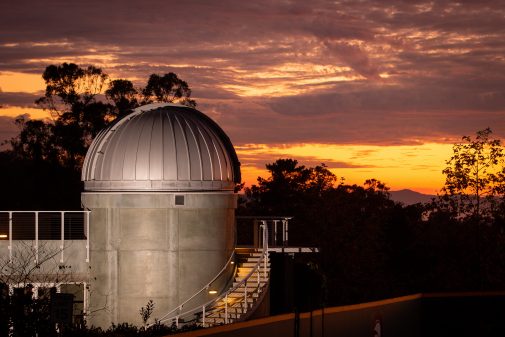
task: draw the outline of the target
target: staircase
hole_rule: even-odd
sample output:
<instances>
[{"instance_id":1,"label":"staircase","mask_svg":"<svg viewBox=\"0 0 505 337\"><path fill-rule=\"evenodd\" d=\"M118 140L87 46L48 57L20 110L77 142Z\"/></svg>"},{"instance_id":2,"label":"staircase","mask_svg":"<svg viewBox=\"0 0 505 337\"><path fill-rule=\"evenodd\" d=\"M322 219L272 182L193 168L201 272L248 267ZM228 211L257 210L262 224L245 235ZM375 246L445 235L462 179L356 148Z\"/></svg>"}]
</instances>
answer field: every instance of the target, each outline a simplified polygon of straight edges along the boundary
<instances>
[{"instance_id":1,"label":"staircase","mask_svg":"<svg viewBox=\"0 0 505 337\"><path fill-rule=\"evenodd\" d=\"M262 241L262 248L238 249L234 252L218 274L201 289L181 304L167 313L157 321L161 323L171 322L177 326L181 324L196 323L204 327L208 327L241 321L250 317L262 302L268 289L270 276L270 264L268 250L268 232L265 220L261 227ZM237 267L229 288L221 293L218 297L206 303L201 304L190 309L184 310L192 300L208 290L212 283L222 275L226 275L228 268L235 262Z\"/></svg>"},{"instance_id":2,"label":"staircase","mask_svg":"<svg viewBox=\"0 0 505 337\"><path fill-rule=\"evenodd\" d=\"M261 251L253 250L249 252L236 253L239 262L233 284L224 297L218 300L203 313L198 321L202 326L207 327L231 323L247 319L256 309L263 299L268 288L270 273L270 264L267 252L264 259Z\"/></svg>"}]
</instances>

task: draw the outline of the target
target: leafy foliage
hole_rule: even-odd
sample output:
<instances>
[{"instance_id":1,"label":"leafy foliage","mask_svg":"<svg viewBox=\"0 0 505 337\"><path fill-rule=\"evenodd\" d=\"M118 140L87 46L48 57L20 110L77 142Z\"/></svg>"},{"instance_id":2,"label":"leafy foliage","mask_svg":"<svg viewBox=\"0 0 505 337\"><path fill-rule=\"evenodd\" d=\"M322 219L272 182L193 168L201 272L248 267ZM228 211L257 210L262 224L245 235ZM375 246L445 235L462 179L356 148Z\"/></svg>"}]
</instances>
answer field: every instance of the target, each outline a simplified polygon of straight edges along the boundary
<instances>
[{"instance_id":1,"label":"leafy foliage","mask_svg":"<svg viewBox=\"0 0 505 337\"><path fill-rule=\"evenodd\" d=\"M139 90L135 88L132 82L128 80L122 79L110 81L109 88L105 92L106 98L112 101L115 105L114 114L118 117L122 117L135 108L139 105L139 100L141 99L139 94Z\"/></svg>"},{"instance_id":2,"label":"leafy foliage","mask_svg":"<svg viewBox=\"0 0 505 337\"><path fill-rule=\"evenodd\" d=\"M18 194L27 195L27 189L20 191L27 179L33 183L29 189L39 195L53 193L45 187L48 179L55 179L67 186L55 199L43 198L46 202L61 207L69 203L57 204L56 200L73 200L69 208L81 208L78 196L81 190L79 175L87 149L98 132L118 118L124 116L140 105L153 102L177 102L195 107L195 101L190 99L191 91L188 84L173 73L161 75L151 74L145 88L136 88L131 81L125 79L109 80L109 76L101 69L93 66L81 67L72 63L64 63L59 65L51 65L46 68L42 76L46 85L44 96L36 100L36 104L49 112L53 120L31 120L25 116L19 117L16 122L20 129L20 134L9 142L12 150L0 153L0 167L6 167L6 174L13 176L8 179L0 175L0 183L3 189L5 202L1 204L0 208L18 209L20 203L29 204ZM38 171L44 171L48 176L41 179L30 179L30 175L39 178ZM17 171L9 167L22 168Z\"/></svg>"},{"instance_id":3,"label":"leafy foliage","mask_svg":"<svg viewBox=\"0 0 505 337\"><path fill-rule=\"evenodd\" d=\"M149 300L146 305L145 307L141 307L141 308L139 311L139 313L143 322L144 326L146 325L153 312L154 308L154 302L151 300Z\"/></svg>"},{"instance_id":4,"label":"leafy foliage","mask_svg":"<svg viewBox=\"0 0 505 337\"><path fill-rule=\"evenodd\" d=\"M175 73L171 72L162 76L155 74L151 75L146 86L142 91L145 103L150 103L154 101L165 102L170 102L179 101L182 103L192 107L196 106L196 102L190 99L191 90L186 82L178 78Z\"/></svg>"},{"instance_id":5,"label":"leafy foliage","mask_svg":"<svg viewBox=\"0 0 505 337\"><path fill-rule=\"evenodd\" d=\"M302 165L298 165L298 161L291 159L279 159L275 163L265 165L271 176L267 179L258 177L258 185L254 185L245 190L247 203L247 211L253 214L272 215L287 215L291 214L292 210L303 206L306 200L306 196L320 195L324 192L332 188L336 181L336 177L329 171L327 167L323 164L314 168L307 168Z\"/></svg>"},{"instance_id":6,"label":"leafy foliage","mask_svg":"<svg viewBox=\"0 0 505 337\"><path fill-rule=\"evenodd\" d=\"M15 121L21 130L19 136L11 141L11 145L14 153L23 154L24 159L38 162L46 160L51 161L57 161L58 154L54 147L51 143L54 131L54 125L40 120L28 120L23 116L19 116Z\"/></svg>"},{"instance_id":7,"label":"leafy foliage","mask_svg":"<svg viewBox=\"0 0 505 337\"><path fill-rule=\"evenodd\" d=\"M99 68L92 66L84 68L72 63L64 63L60 65L51 65L46 68L42 76L46 84L46 88L44 96L35 101L37 105L50 112L53 121L32 121L19 118L17 122L21 129L20 135L11 141L12 148L15 154L24 159L38 159L49 160L70 169L79 170L81 166L88 148L96 134L118 117L123 116L142 104L157 102L178 102L191 106L196 106L195 101L190 99L191 91L187 83L171 72L162 76L155 74L151 75L145 88L136 88L131 81L124 79L109 81L109 76ZM103 101L100 95L106 87L105 96L110 102Z\"/></svg>"},{"instance_id":8,"label":"leafy foliage","mask_svg":"<svg viewBox=\"0 0 505 337\"><path fill-rule=\"evenodd\" d=\"M404 206L389 199L388 187L380 181L373 179L366 180L363 186L345 184L342 180L338 185L335 175L325 166L306 167L291 159L280 159L266 166L270 176L258 179L258 184L245 189L245 194L238 211L239 215L282 215L295 217L290 223L289 236L290 246L319 246L321 254L297 257L312 270L317 270L319 281L311 283L318 289L304 289L294 296L315 296L319 304L310 299L294 301L311 305L299 310L310 310L317 306L356 303L421 292L493 290L501 289L505 278L505 268L502 262L505 258L505 235L501 227L496 225L504 220L503 216L486 219L488 226L478 226L475 217L461 218L444 211L434 211L432 204ZM307 267L294 279L303 279L307 273ZM323 291L323 295L306 295L316 293Z\"/></svg>"},{"instance_id":9,"label":"leafy foliage","mask_svg":"<svg viewBox=\"0 0 505 337\"><path fill-rule=\"evenodd\" d=\"M477 132L475 139L464 135L462 142L454 145L452 157L446 162L447 166L443 171L446 176L446 181L442 191L441 204L457 215L462 217L471 216L481 218L490 216L496 206L496 197L503 197L505 190L505 152L500 140L491 138L492 131L488 128Z\"/></svg>"},{"instance_id":10,"label":"leafy foliage","mask_svg":"<svg viewBox=\"0 0 505 337\"><path fill-rule=\"evenodd\" d=\"M9 296L8 287L0 283L0 336L25 337L29 336L66 337L158 337L176 334L183 332L201 329L203 327L196 325L187 325L178 329L175 325L169 326L158 323L145 327L138 327L127 323L113 324L107 329L88 327L84 324L78 324L69 326L60 324L57 330L51 315L51 295L41 297L37 299L33 298L32 288L29 286L20 289Z\"/></svg>"}]
</instances>

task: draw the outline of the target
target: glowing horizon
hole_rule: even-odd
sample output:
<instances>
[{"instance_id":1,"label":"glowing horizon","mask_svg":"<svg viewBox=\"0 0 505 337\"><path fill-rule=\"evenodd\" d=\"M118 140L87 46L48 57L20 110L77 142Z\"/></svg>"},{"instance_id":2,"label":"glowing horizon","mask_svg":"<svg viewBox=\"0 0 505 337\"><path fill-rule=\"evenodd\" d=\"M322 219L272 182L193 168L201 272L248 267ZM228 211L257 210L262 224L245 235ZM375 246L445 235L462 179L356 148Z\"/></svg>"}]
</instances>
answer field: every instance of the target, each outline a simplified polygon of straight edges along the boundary
<instances>
[{"instance_id":1,"label":"glowing horizon","mask_svg":"<svg viewBox=\"0 0 505 337\"><path fill-rule=\"evenodd\" d=\"M270 146L263 144L249 144L244 147L236 147L239 159L242 163L242 176L247 185L255 184L257 176L267 177L268 172L263 164L271 163L280 158L287 158L296 159L300 165L313 166L325 163L329 168L339 179L343 177L346 183L362 185L366 179L374 178L380 180L393 190L409 189L428 194L436 194L442 187L445 179L442 173L445 163L452 151L452 144L427 143L420 145L385 146L361 145L298 144L279 146Z\"/></svg>"},{"instance_id":2,"label":"glowing horizon","mask_svg":"<svg viewBox=\"0 0 505 337\"><path fill-rule=\"evenodd\" d=\"M445 139L443 143L428 141L413 140L416 145L385 145L309 143L263 144L259 143L235 143L236 150L242 165L242 177L247 186L255 184L258 176L265 178L269 175L264 164L271 163L280 158L289 158L298 160L300 165L313 166L325 163L329 168L339 179L343 177L346 183L361 185L367 179L374 178L382 181L393 190L408 189L427 194L436 194L442 188L444 180L442 173L445 161L449 158L452 144ZM10 79L9 85L4 87L8 90L21 90L25 84L27 91L41 96L45 88L41 76L12 72L1 75L0 80ZM34 119L50 119L49 112L34 107L7 106L0 110L1 116L14 118L25 114ZM249 92L235 92L236 95L248 96ZM294 65L290 65L290 70L301 70ZM289 90L282 93L288 95L292 94ZM278 92L272 91L271 95L276 96ZM341 69L338 71L346 71L349 69ZM272 76L278 73L275 71Z\"/></svg>"},{"instance_id":3,"label":"glowing horizon","mask_svg":"<svg viewBox=\"0 0 505 337\"><path fill-rule=\"evenodd\" d=\"M19 115L28 114L33 118L45 118L48 114L36 108L34 100L43 95L45 87L41 76L47 65L72 62L82 66L94 65L103 69L112 79L123 78L132 80L136 86L142 86L150 74L174 72L188 83L200 110L206 113L222 127L237 148L242 165L244 179L250 186L258 175L266 176L264 165L281 157L297 159L303 165L314 166L324 161L338 177L344 176L349 183L362 184L367 177L379 179L395 190L405 188L428 193L439 191L444 181L441 171L450 154L450 145L467 136L491 126L496 138L505 138L505 98L503 87L505 79L505 59L503 55L505 16L505 4L500 2L472 3L422 1L413 3L384 0L379 4L367 0L311 3L295 2L268 2L253 6L239 2L215 2L211 6L203 2L159 3L146 6L124 6L118 11L115 3L92 0L65 6L51 0L28 7L16 2L4 7L0 15L0 30L3 40L0 44L0 135L0 141L11 138L18 130L12 121ZM95 15L77 15L88 12L91 7ZM166 17L170 17L170 35L167 28ZM192 13L188 17L172 13ZM107 13L115 13L113 21Z\"/></svg>"}]
</instances>

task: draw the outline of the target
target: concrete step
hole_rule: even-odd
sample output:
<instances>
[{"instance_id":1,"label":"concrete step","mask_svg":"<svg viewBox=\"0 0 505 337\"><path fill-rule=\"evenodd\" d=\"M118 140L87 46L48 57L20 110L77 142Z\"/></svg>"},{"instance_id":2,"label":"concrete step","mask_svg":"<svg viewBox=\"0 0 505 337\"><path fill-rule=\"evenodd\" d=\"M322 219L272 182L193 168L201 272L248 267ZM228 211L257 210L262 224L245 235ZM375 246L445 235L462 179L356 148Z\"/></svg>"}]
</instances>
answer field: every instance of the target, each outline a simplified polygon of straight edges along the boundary
<instances>
[{"instance_id":1,"label":"concrete step","mask_svg":"<svg viewBox=\"0 0 505 337\"><path fill-rule=\"evenodd\" d=\"M217 318L209 318L208 321L206 317L206 324L210 325L212 326L225 324L225 319L223 318L219 318L215 317ZM234 321L234 320L229 318L228 321L228 323L233 323Z\"/></svg>"},{"instance_id":2,"label":"concrete step","mask_svg":"<svg viewBox=\"0 0 505 337\"><path fill-rule=\"evenodd\" d=\"M244 308L244 306L242 302L240 305L236 305L232 307L228 305L228 313L230 314L239 315L243 314L247 311L251 304L249 302L247 308ZM210 311L208 315L205 316L214 317L224 317L225 309L223 308L218 309L220 310L215 310L211 312Z\"/></svg>"},{"instance_id":3,"label":"concrete step","mask_svg":"<svg viewBox=\"0 0 505 337\"><path fill-rule=\"evenodd\" d=\"M237 269L253 269L257 266L259 268L265 268L265 264L262 262L258 265L255 264L257 263L251 263L245 262L241 264L240 264ZM270 268L271 266L268 262L266 268Z\"/></svg>"},{"instance_id":4,"label":"concrete step","mask_svg":"<svg viewBox=\"0 0 505 337\"><path fill-rule=\"evenodd\" d=\"M247 279L244 279L244 277L237 276L234 280L233 286L243 282L243 286L249 288L254 287L254 288L258 287L258 282L261 287L261 284L267 282L268 280L268 274L266 278L262 276L253 278L251 277Z\"/></svg>"},{"instance_id":5,"label":"concrete step","mask_svg":"<svg viewBox=\"0 0 505 337\"><path fill-rule=\"evenodd\" d=\"M244 292L235 291L228 294L228 298L239 298L242 302L244 297ZM258 293L256 292L252 292L254 293L248 293L247 296L248 298L252 297L256 298L259 297Z\"/></svg>"},{"instance_id":6,"label":"concrete step","mask_svg":"<svg viewBox=\"0 0 505 337\"><path fill-rule=\"evenodd\" d=\"M246 312L247 312L248 308L244 308L244 303L242 302L240 303L235 303L234 305L230 306L228 306L228 311L231 312L238 314L242 314ZM211 315L209 314L220 313L224 313L225 309L224 307L217 309L215 309L207 314ZM249 305L251 304L249 303L248 303Z\"/></svg>"},{"instance_id":7,"label":"concrete step","mask_svg":"<svg viewBox=\"0 0 505 337\"><path fill-rule=\"evenodd\" d=\"M254 283L255 281L257 284L258 278L258 276L256 275L251 275L247 280L246 282ZM268 281L269 275L269 273L268 272L266 278L263 273L261 276L260 274L259 279L260 283ZM235 281L238 282L242 281L247 275L238 275L235 277Z\"/></svg>"},{"instance_id":8,"label":"concrete step","mask_svg":"<svg viewBox=\"0 0 505 337\"><path fill-rule=\"evenodd\" d=\"M246 258L260 258L266 256L260 252L256 253L253 253L248 255ZM267 258L269 257L268 255Z\"/></svg>"},{"instance_id":9,"label":"concrete step","mask_svg":"<svg viewBox=\"0 0 505 337\"><path fill-rule=\"evenodd\" d=\"M264 270L264 269L268 270L272 267L269 265L267 265L265 269L265 267L263 264L261 264L257 267L257 269L255 265L251 266L241 266L240 268L245 271L247 270L248 272L255 269L260 271Z\"/></svg>"},{"instance_id":10,"label":"concrete step","mask_svg":"<svg viewBox=\"0 0 505 337\"><path fill-rule=\"evenodd\" d=\"M246 274L254 270L254 268L253 266L249 267L245 266L247 267L239 267L237 268L237 272L239 272L246 273ZM256 270L259 270L260 272L264 270L270 270L270 266L267 266L265 269L264 266L258 266L260 267Z\"/></svg>"},{"instance_id":11,"label":"concrete step","mask_svg":"<svg viewBox=\"0 0 505 337\"><path fill-rule=\"evenodd\" d=\"M249 279L248 281L240 285L239 289L244 290L244 288L247 288L247 291L252 290L258 289L258 282L255 280L254 282ZM265 281L261 281L260 279L259 288L263 288L263 287L266 283L266 279ZM239 285L240 281L237 281L233 282L233 287L235 287Z\"/></svg>"},{"instance_id":12,"label":"concrete step","mask_svg":"<svg viewBox=\"0 0 505 337\"><path fill-rule=\"evenodd\" d=\"M246 277L252 271L248 270L250 271L239 271L236 276L242 278ZM258 273L257 271L253 273L248 277L251 279L254 277L255 277L257 281L258 277ZM260 270L260 278L265 278L265 272L264 270ZM266 271L266 276L267 278L270 273L270 271L268 268Z\"/></svg>"},{"instance_id":13,"label":"concrete step","mask_svg":"<svg viewBox=\"0 0 505 337\"><path fill-rule=\"evenodd\" d=\"M223 312L215 312L217 313L208 314L210 315L206 316L206 320L208 319L225 318L225 313ZM235 319L239 319L241 315L240 313L236 313L234 312L228 311L228 318Z\"/></svg>"},{"instance_id":14,"label":"concrete step","mask_svg":"<svg viewBox=\"0 0 505 337\"><path fill-rule=\"evenodd\" d=\"M243 262L239 268L254 268L257 264L257 262ZM262 268L266 267L265 266L264 262L260 262L260 263L259 267ZM268 261L267 263L267 267L270 267L270 263Z\"/></svg>"},{"instance_id":15,"label":"concrete step","mask_svg":"<svg viewBox=\"0 0 505 337\"><path fill-rule=\"evenodd\" d=\"M244 297L242 293L242 296L238 296L230 297L228 299L228 308L235 308L243 306L244 302ZM215 312L224 311L225 307L224 303L219 303L219 305L207 311L210 312ZM257 297L252 297L248 296L247 301L248 304L254 303L256 301Z\"/></svg>"},{"instance_id":16,"label":"concrete step","mask_svg":"<svg viewBox=\"0 0 505 337\"><path fill-rule=\"evenodd\" d=\"M238 301L234 303L228 305L228 309L231 310L233 309L234 310L237 312L242 312L239 310L243 310L243 302L238 302ZM224 305L220 306L222 305L219 306L207 311L207 313L222 312L220 311L224 312L225 308L225 306Z\"/></svg>"},{"instance_id":17,"label":"concrete step","mask_svg":"<svg viewBox=\"0 0 505 337\"><path fill-rule=\"evenodd\" d=\"M248 255L251 257L261 257L263 254L261 251L259 252L254 252Z\"/></svg>"}]
</instances>

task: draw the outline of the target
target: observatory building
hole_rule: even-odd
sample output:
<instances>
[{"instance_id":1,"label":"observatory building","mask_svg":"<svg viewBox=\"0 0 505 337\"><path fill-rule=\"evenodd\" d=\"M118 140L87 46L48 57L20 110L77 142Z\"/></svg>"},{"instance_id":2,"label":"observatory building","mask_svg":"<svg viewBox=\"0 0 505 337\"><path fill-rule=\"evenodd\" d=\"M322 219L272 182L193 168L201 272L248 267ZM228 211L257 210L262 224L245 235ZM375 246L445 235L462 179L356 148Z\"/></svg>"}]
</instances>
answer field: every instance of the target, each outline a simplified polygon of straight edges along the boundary
<instances>
[{"instance_id":1,"label":"observatory building","mask_svg":"<svg viewBox=\"0 0 505 337\"><path fill-rule=\"evenodd\" d=\"M207 116L192 108L173 104L157 103L143 106L117 121L97 135L86 156L82 172L84 187L82 198L83 207L90 212L89 245L89 323L96 326L108 327L113 322L141 323L138 311L149 299L155 303L154 317L159 317L193 295L209 280L219 273L235 249L235 214L236 203L235 184L240 182L240 164L231 142L221 128ZM202 303L209 300L205 291L194 300Z\"/></svg>"},{"instance_id":2,"label":"observatory building","mask_svg":"<svg viewBox=\"0 0 505 337\"><path fill-rule=\"evenodd\" d=\"M55 322L70 324L85 321L90 325L107 328L112 324L127 322L138 326L145 323L138 310L153 300L154 308L148 323L156 319L165 324L196 324L206 327L234 322L269 314L270 252L292 253L301 252L304 248L288 247L288 217L242 217L238 236L235 212L238 197L233 188L240 182L240 164L232 144L221 128L207 116L193 108L174 104L158 103L143 106L116 121L97 135L86 154L82 171L84 190L81 196L83 211L0 211L0 257L6 262L8 279L9 294L33 288L33 297L44 296L50 288L51 300L58 304L65 299L65 322L54 316ZM29 275L24 275L22 266L31 265Z\"/></svg>"}]
</instances>

